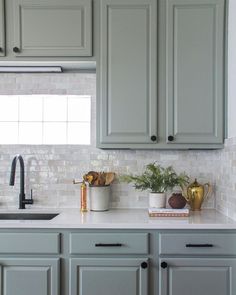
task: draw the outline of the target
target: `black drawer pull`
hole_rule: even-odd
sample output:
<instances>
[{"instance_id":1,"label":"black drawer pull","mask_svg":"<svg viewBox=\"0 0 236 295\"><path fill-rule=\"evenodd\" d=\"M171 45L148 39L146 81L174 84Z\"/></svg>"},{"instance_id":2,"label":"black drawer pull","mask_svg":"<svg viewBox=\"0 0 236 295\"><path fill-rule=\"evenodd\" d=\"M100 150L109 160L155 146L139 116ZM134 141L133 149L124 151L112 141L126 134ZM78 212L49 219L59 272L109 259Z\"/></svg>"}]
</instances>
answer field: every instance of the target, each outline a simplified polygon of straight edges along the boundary
<instances>
[{"instance_id":1,"label":"black drawer pull","mask_svg":"<svg viewBox=\"0 0 236 295\"><path fill-rule=\"evenodd\" d=\"M102 243L98 243L94 245L96 246L94 247L122 247L122 244L120 243L113 243L109 244L111 243L106 244Z\"/></svg>"},{"instance_id":2,"label":"black drawer pull","mask_svg":"<svg viewBox=\"0 0 236 295\"><path fill-rule=\"evenodd\" d=\"M213 247L213 244L186 244L186 247L189 248L209 248Z\"/></svg>"}]
</instances>

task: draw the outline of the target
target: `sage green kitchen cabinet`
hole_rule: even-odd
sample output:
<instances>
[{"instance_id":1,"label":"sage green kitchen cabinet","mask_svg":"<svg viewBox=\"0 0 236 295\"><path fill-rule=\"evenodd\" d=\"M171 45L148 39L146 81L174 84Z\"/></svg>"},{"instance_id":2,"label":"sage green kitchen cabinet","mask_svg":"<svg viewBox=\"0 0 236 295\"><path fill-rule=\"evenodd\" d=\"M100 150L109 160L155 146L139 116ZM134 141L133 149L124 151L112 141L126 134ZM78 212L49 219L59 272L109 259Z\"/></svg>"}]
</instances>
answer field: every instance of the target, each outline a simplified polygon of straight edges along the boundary
<instances>
[{"instance_id":1,"label":"sage green kitchen cabinet","mask_svg":"<svg viewBox=\"0 0 236 295\"><path fill-rule=\"evenodd\" d=\"M226 295L235 294L236 286L236 282L235 278L236 274L236 259L218 258L206 258L169 258L160 260L160 291L159 295Z\"/></svg>"},{"instance_id":2,"label":"sage green kitchen cabinet","mask_svg":"<svg viewBox=\"0 0 236 295\"><path fill-rule=\"evenodd\" d=\"M91 228L71 229L67 228L61 229L33 229L13 229L5 228L0 230L0 294L11 295L122 295L234 295L236 288L236 235L235 230L205 230L137 229L109 229Z\"/></svg>"},{"instance_id":3,"label":"sage green kitchen cabinet","mask_svg":"<svg viewBox=\"0 0 236 295\"><path fill-rule=\"evenodd\" d=\"M147 273L148 275L147 259L127 258L107 258L72 258L70 261L70 295L121 295L148 295L148 280Z\"/></svg>"},{"instance_id":4,"label":"sage green kitchen cabinet","mask_svg":"<svg viewBox=\"0 0 236 295\"><path fill-rule=\"evenodd\" d=\"M0 0L0 56L4 56L5 54L5 13L4 4L4 0Z\"/></svg>"},{"instance_id":5,"label":"sage green kitchen cabinet","mask_svg":"<svg viewBox=\"0 0 236 295\"><path fill-rule=\"evenodd\" d=\"M100 36L101 57L97 67L98 71L97 114L97 146L101 148L164 149L208 149L222 148L224 140L225 80L225 57L226 23L225 18L226 0L184 0L134 1L110 0L101 0L101 32ZM147 21L145 21L145 11L147 11Z\"/></svg>"},{"instance_id":6,"label":"sage green kitchen cabinet","mask_svg":"<svg viewBox=\"0 0 236 295\"><path fill-rule=\"evenodd\" d=\"M223 136L224 125L223 121L224 107L224 23L225 4L223 0L167 0L166 38L167 62L166 99L167 97L167 127L166 140L168 144L210 144L223 143Z\"/></svg>"},{"instance_id":7,"label":"sage green kitchen cabinet","mask_svg":"<svg viewBox=\"0 0 236 295\"><path fill-rule=\"evenodd\" d=\"M10 49L16 57L61 57L92 56L92 0L18 0L11 1L9 8L8 22L12 35Z\"/></svg>"},{"instance_id":8,"label":"sage green kitchen cabinet","mask_svg":"<svg viewBox=\"0 0 236 295\"><path fill-rule=\"evenodd\" d=\"M1 294L8 295L59 295L59 259L55 258L4 258L0 257L0 286Z\"/></svg>"},{"instance_id":9,"label":"sage green kitchen cabinet","mask_svg":"<svg viewBox=\"0 0 236 295\"><path fill-rule=\"evenodd\" d=\"M99 147L104 147L103 144L111 144L115 147L119 144L143 144L152 145L157 142L157 84L157 14L157 0L101 0L100 18L101 20L101 50L100 59L97 64L98 86L98 102L97 106L98 126L98 134L97 138Z\"/></svg>"}]
</instances>

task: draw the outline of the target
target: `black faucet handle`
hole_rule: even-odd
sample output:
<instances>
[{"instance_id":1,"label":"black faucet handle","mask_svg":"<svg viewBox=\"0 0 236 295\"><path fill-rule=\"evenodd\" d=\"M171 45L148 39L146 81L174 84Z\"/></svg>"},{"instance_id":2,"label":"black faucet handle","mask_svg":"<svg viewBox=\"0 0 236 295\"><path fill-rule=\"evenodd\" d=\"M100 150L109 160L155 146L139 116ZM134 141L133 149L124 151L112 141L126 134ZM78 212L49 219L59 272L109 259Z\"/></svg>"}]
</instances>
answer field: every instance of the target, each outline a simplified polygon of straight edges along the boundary
<instances>
[{"instance_id":1,"label":"black faucet handle","mask_svg":"<svg viewBox=\"0 0 236 295\"><path fill-rule=\"evenodd\" d=\"M26 199L22 202L25 204L33 204L33 199Z\"/></svg>"},{"instance_id":2,"label":"black faucet handle","mask_svg":"<svg viewBox=\"0 0 236 295\"><path fill-rule=\"evenodd\" d=\"M23 200L23 203L26 204L33 204L33 191L31 188L30 199L27 199Z\"/></svg>"},{"instance_id":3,"label":"black faucet handle","mask_svg":"<svg viewBox=\"0 0 236 295\"><path fill-rule=\"evenodd\" d=\"M28 199L29 203L29 204L33 204L33 191L31 188L30 195L30 199Z\"/></svg>"}]
</instances>

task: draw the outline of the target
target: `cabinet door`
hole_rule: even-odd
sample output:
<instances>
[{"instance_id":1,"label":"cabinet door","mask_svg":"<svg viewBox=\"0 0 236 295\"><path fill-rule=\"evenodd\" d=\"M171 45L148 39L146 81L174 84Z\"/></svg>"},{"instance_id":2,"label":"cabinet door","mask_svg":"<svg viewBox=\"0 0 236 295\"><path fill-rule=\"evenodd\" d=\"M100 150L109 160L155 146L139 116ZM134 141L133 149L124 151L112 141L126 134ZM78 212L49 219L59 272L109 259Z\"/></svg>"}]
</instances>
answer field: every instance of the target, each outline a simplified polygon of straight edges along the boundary
<instances>
[{"instance_id":1,"label":"cabinet door","mask_svg":"<svg viewBox=\"0 0 236 295\"><path fill-rule=\"evenodd\" d=\"M3 295L57 295L59 294L59 259L28 259L8 258L0 259L0 294Z\"/></svg>"},{"instance_id":2,"label":"cabinet door","mask_svg":"<svg viewBox=\"0 0 236 295\"><path fill-rule=\"evenodd\" d=\"M236 268L236 259L218 259L214 258L210 259L200 258L195 259L187 258L177 258L165 259L163 258L160 262L160 295L230 295L234 294L236 287L236 276L235 272Z\"/></svg>"},{"instance_id":3,"label":"cabinet door","mask_svg":"<svg viewBox=\"0 0 236 295\"><path fill-rule=\"evenodd\" d=\"M101 0L101 59L98 74L99 87L98 94L98 145L119 143L124 144L141 143L157 143L155 137L151 138L152 135L157 136L157 96L156 92L157 44L157 32L156 28L157 24L157 0Z\"/></svg>"},{"instance_id":4,"label":"cabinet door","mask_svg":"<svg viewBox=\"0 0 236 295\"><path fill-rule=\"evenodd\" d=\"M26 56L36 56L34 57L46 56L50 57L55 56L91 56L92 52L92 0L36 0L16 0L12 3L13 17L14 44L11 45L15 48L15 57Z\"/></svg>"},{"instance_id":5,"label":"cabinet door","mask_svg":"<svg viewBox=\"0 0 236 295\"><path fill-rule=\"evenodd\" d=\"M223 143L223 135L224 89L223 85L224 75L224 0L167 0L167 88L167 143Z\"/></svg>"},{"instance_id":6,"label":"cabinet door","mask_svg":"<svg viewBox=\"0 0 236 295\"><path fill-rule=\"evenodd\" d=\"M143 259L119 259L103 258L99 259L95 258L88 259L84 258L75 258L70 260L70 295L121 295L148 295L147 284L147 260Z\"/></svg>"},{"instance_id":7,"label":"cabinet door","mask_svg":"<svg viewBox=\"0 0 236 295\"><path fill-rule=\"evenodd\" d=\"M5 13L4 6L4 0L0 0L0 56L5 56L5 16L4 11Z\"/></svg>"}]
</instances>

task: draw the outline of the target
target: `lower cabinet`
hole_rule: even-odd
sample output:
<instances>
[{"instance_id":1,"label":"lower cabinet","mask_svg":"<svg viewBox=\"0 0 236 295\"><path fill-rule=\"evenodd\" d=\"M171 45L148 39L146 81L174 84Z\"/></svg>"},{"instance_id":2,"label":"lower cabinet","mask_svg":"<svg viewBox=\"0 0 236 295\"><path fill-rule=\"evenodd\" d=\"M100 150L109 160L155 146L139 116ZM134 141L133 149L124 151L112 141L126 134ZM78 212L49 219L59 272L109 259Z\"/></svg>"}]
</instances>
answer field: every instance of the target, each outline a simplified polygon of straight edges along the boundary
<instances>
[{"instance_id":1,"label":"lower cabinet","mask_svg":"<svg viewBox=\"0 0 236 295\"><path fill-rule=\"evenodd\" d=\"M0 258L0 294L9 295L59 295L59 259L55 258L49 258L51 259L43 258Z\"/></svg>"},{"instance_id":2,"label":"lower cabinet","mask_svg":"<svg viewBox=\"0 0 236 295\"><path fill-rule=\"evenodd\" d=\"M236 259L224 258L164 258L160 260L160 281L159 295L228 295L235 294L236 290Z\"/></svg>"},{"instance_id":3,"label":"lower cabinet","mask_svg":"<svg viewBox=\"0 0 236 295\"><path fill-rule=\"evenodd\" d=\"M136 230L132 232L128 230L74 230L62 229L60 233L56 230L39 231L33 232L18 230L0 231L0 295L236 295L236 231L189 231L168 230L162 231L154 230Z\"/></svg>"},{"instance_id":4,"label":"lower cabinet","mask_svg":"<svg viewBox=\"0 0 236 295\"><path fill-rule=\"evenodd\" d=\"M148 270L148 259L125 258L72 258L70 261L70 295L136 295L148 295L148 282L147 278Z\"/></svg>"}]
</instances>

